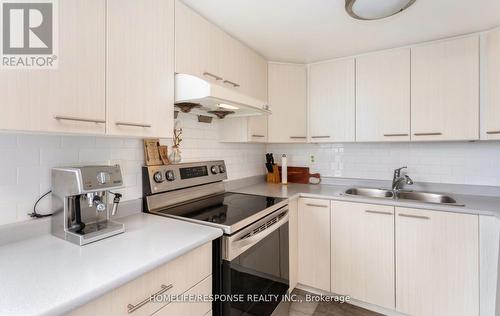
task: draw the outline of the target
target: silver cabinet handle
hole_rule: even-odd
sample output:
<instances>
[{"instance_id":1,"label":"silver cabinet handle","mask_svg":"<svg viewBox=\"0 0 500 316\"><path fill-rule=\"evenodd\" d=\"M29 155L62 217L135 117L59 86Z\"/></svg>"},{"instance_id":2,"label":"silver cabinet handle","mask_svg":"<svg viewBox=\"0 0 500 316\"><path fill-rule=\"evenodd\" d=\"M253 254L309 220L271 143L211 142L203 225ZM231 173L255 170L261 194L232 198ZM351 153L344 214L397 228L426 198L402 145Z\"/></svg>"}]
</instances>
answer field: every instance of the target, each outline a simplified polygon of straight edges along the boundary
<instances>
[{"instance_id":1,"label":"silver cabinet handle","mask_svg":"<svg viewBox=\"0 0 500 316\"><path fill-rule=\"evenodd\" d=\"M107 122L105 120L97 119L90 119L77 117L65 116L55 116L54 118L57 120L77 121L81 122L100 123L102 124Z\"/></svg>"},{"instance_id":2,"label":"silver cabinet handle","mask_svg":"<svg viewBox=\"0 0 500 316\"><path fill-rule=\"evenodd\" d=\"M145 299L139 303L135 305L129 304L127 305L128 311L129 314L134 312L151 301L151 298L155 296L160 295L173 288L173 286L172 284L166 285L162 284L160 290L149 297Z\"/></svg>"},{"instance_id":3,"label":"silver cabinet handle","mask_svg":"<svg viewBox=\"0 0 500 316\"><path fill-rule=\"evenodd\" d=\"M391 134L385 134L382 136L387 137L398 137L409 136L409 134L401 133L395 133Z\"/></svg>"},{"instance_id":4,"label":"silver cabinet handle","mask_svg":"<svg viewBox=\"0 0 500 316\"><path fill-rule=\"evenodd\" d=\"M213 74L209 72L204 72L203 75L206 76L211 77L217 80L222 80L223 78L214 74Z\"/></svg>"},{"instance_id":5,"label":"silver cabinet handle","mask_svg":"<svg viewBox=\"0 0 500 316\"><path fill-rule=\"evenodd\" d=\"M305 139L308 137L302 136L290 136L291 139Z\"/></svg>"},{"instance_id":6,"label":"silver cabinet handle","mask_svg":"<svg viewBox=\"0 0 500 316\"><path fill-rule=\"evenodd\" d=\"M252 137L263 138L266 136L264 135L259 135L253 134L255 135L251 135Z\"/></svg>"},{"instance_id":7,"label":"silver cabinet handle","mask_svg":"<svg viewBox=\"0 0 500 316\"><path fill-rule=\"evenodd\" d=\"M228 80L224 80L223 83L232 85L232 86L236 88L240 87L240 86L239 84Z\"/></svg>"},{"instance_id":8,"label":"silver cabinet handle","mask_svg":"<svg viewBox=\"0 0 500 316\"><path fill-rule=\"evenodd\" d=\"M315 207L327 208L329 207L328 205L316 204L310 203L306 203L306 206Z\"/></svg>"},{"instance_id":9,"label":"silver cabinet handle","mask_svg":"<svg viewBox=\"0 0 500 316\"><path fill-rule=\"evenodd\" d=\"M433 136L442 135L442 133L440 132L431 132L429 133L414 133L415 136Z\"/></svg>"},{"instance_id":10,"label":"silver cabinet handle","mask_svg":"<svg viewBox=\"0 0 500 316\"><path fill-rule=\"evenodd\" d=\"M311 136L311 138L315 139L330 138L330 136Z\"/></svg>"},{"instance_id":11,"label":"silver cabinet handle","mask_svg":"<svg viewBox=\"0 0 500 316\"><path fill-rule=\"evenodd\" d=\"M420 219L429 220L430 218L426 216L412 215L408 214L404 214L400 213L399 215L398 213L398 216L410 218Z\"/></svg>"},{"instance_id":12,"label":"silver cabinet handle","mask_svg":"<svg viewBox=\"0 0 500 316\"><path fill-rule=\"evenodd\" d=\"M126 122L116 122L115 124L119 126L126 126L139 127L150 128L153 127L149 124L134 123Z\"/></svg>"},{"instance_id":13,"label":"silver cabinet handle","mask_svg":"<svg viewBox=\"0 0 500 316\"><path fill-rule=\"evenodd\" d=\"M486 134L500 134L500 131L487 131Z\"/></svg>"},{"instance_id":14,"label":"silver cabinet handle","mask_svg":"<svg viewBox=\"0 0 500 316\"><path fill-rule=\"evenodd\" d=\"M391 212L379 211L369 210L365 210L366 213L376 214L385 215L393 215L393 213Z\"/></svg>"}]
</instances>

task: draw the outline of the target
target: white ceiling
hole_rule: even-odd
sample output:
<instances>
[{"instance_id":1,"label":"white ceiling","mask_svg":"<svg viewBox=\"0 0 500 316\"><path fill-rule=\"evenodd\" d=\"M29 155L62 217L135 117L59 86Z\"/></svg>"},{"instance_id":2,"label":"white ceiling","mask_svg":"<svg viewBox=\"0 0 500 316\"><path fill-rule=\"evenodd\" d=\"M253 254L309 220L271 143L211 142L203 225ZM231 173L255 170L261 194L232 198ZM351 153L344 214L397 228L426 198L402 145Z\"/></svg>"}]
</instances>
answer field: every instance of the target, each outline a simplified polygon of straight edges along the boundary
<instances>
[{"instance_id":1,"label":"white ceiling","mask_svg":"<svg viewBox=\"0 0 500 316\"><path fill-rule=\"evenodd\" d=\"M383 20L373 21L360 21L352 19L344 11L344 0L182 0L188 5L201 14L272 61L310 62L406 45L450 36L470 33L490 28L500 24L500 0L419 0L405 12Z\"/></svg>"}]
</instances>

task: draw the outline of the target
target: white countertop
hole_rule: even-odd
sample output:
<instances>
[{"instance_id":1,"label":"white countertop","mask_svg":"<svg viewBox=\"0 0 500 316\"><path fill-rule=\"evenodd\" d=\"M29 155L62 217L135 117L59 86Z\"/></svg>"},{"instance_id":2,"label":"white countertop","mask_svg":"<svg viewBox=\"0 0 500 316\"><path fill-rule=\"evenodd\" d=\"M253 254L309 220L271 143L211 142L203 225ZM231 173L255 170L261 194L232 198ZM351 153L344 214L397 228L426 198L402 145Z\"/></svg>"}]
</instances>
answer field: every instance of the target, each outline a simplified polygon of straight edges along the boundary
<instances>
[{"instance_id":1,"label":"white countertop","mask_svg":"<svg viewBox=\"0 0 500 316\"><path fill-rule=\"evenodd\" d=\"M496 216L500 219L500 197L485 196L456 194L452 192L446 192L456 199L458 203L465 204L465 206L454 206L407 201L377 198L358 197L343 195L344 192L353 186L331 185L321 184L317 185L307 184L298 184L290 183L286 185L262 182L254 185L231 190L233 192L252 194L276 197L288 198L292 198L300 196L304 197L329 199L385 205L391 205L403 207L462 213L492 216Z\"/></svg>"},{"instance_id":2,"label":"white countertop","mask_svg":"<svg viewBox=\"0 0 500 316\"><path fill-rule=\"evenodd\" d=\"M5 245L0 247L0 315L58 315L63 314L98 297L107 292L122 285L151 270L221 236L223 232L219 229L147 214L141 213L116 220L125 223L127 232L81 247L49 235L39 237Z\"/></svg>"}]
</instances>

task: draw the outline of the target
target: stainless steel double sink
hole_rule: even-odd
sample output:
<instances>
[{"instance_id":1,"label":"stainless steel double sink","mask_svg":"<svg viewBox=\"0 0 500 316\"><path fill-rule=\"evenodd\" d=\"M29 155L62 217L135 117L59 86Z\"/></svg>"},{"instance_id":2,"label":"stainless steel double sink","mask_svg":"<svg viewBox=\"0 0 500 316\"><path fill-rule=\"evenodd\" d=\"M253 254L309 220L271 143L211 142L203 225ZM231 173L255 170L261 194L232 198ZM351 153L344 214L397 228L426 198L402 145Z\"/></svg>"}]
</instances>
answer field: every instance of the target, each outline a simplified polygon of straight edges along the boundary
<instances>
[{"instance_id":1,"label":"stainless steel double sink","mask_svg":"<svg viewBox=\"0 0 500 316\"><path fill-rule=\"evenodd\" d=\"M404 201L409 201L427 203L444 205L457 206L464 206L464 204L460 204L453 198L447 195L436 193L427 192L409 191L395 191L382 189L368 188L351 188L345 191L345 195L365 197L378 198L390 199Z\"/></svg>"}]
</instances>

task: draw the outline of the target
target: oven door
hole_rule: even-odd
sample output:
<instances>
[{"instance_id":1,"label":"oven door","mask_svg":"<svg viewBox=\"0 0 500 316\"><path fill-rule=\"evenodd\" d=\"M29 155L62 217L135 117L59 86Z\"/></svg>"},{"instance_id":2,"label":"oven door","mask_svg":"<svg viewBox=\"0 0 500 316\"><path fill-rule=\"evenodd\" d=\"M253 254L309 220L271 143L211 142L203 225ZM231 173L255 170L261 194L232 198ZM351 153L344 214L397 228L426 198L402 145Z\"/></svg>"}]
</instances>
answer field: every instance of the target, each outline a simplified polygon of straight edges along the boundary
<instances>
[{"instance_id":1,"label":"oven door","mask_svg":"<svg viewBox=\"0 0 500 316\"><path fill-rule=\"evenodd\" d=\"M230 236L223 236L222 241L222 294L227 294L234 298L237 295L244 300L221 302L222 315L251 315L262 316L271 315L274 310L288 290L289 284L288 206L286 206L269 215L253 224Z\"/></svg>"}]
</instances>

